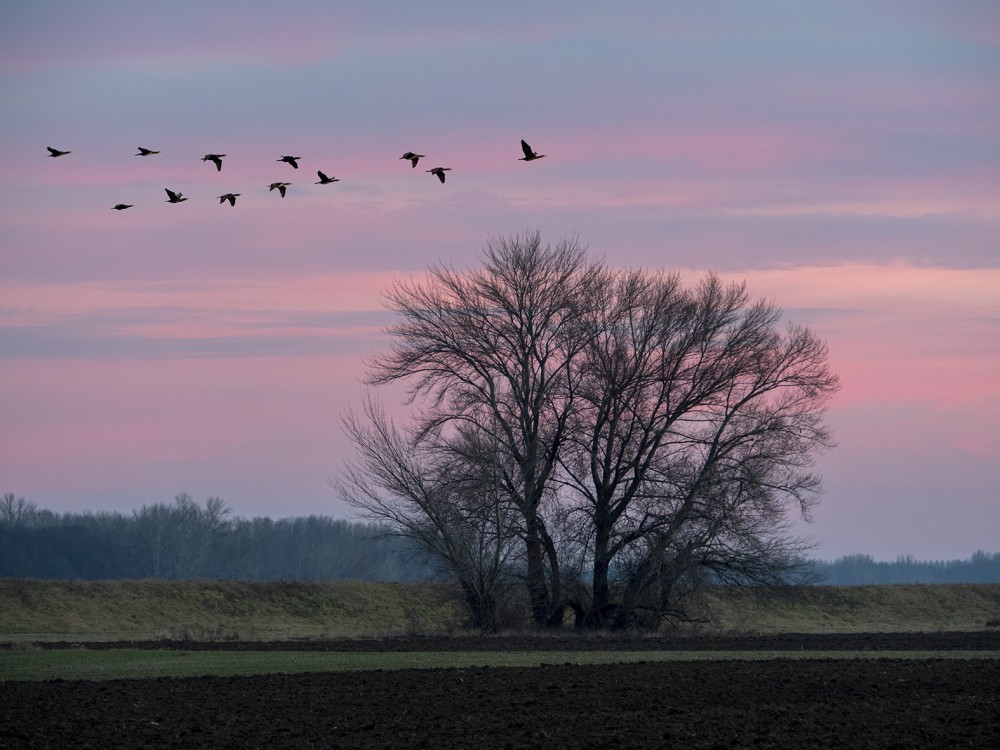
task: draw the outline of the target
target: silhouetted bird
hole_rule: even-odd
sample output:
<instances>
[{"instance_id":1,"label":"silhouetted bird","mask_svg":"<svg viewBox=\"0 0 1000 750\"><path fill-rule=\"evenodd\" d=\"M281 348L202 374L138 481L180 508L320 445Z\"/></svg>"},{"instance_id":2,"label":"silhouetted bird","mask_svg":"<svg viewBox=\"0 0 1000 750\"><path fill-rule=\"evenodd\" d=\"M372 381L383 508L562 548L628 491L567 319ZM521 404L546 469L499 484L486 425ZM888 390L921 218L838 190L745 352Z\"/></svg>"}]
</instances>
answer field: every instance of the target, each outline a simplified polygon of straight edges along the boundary
<instances>
[{"instance_id":1,"label":"silhouetted bird","mask_svg":"<svg viewBox=\"0 0 1000 750\"><path fill-rule=\"evenodd\" d=\"M545 157L545 155L534 152L526 141L522 139L521 142L521 146L525 156L518 160L531 161Z\"/></svg>"},{"instance_id":2,"label":"silhouetted bird","mask_svg":"<svg viewBox=\"0 0 1000 750\"><path fill-rule=\"evenodd\" d=\"M283 156L276 161L285 162L289 164L294 168L298 168L297 160L303 158L298 156Z\"/></svg>"},{"instance_id":3,"label":"silhouetted bird","mask_svg":"<svg viewBox=\"0 0 1000 750\"><path fill-rule=\"evenodd\" d=\"M328 184L339 181L339 178L329 177L321 171L317 171L320 180L313 184Z\"/></svg>"},{"instance_id":4,"label":"silhouetted bird","mask_svg":"<svg viewBox=\"0 0 1000 750\"><path fill-rule=\"evenodd\" d=\"M444 183L446 178L444 172L452 170L450 168L437 167L426 171L437 176L442 183Z\"/></svg>"},{"instance_id":5,"label":"silhouetted bird","mask_svg":"<svg viewBox=\"0 0 1000 750\"><path fill-rule=\"evenodd\" d=\"M220 196L219 195L220 205L228 200L230 202L231 206L235 206L236 198L242 194L228 193Z\"/></svg>"},{"instance_id":6,"label":"silhouetted bird","mask_svg":"<svg viewBox=\"0 0 1000 750\"><path fill-rule=\"evenodd\" d=\"M407 151L399 158L410 160L413 168L415 168L420 158L421 158L425 155L417 154L413 152Z\"/></svg>"},{"instance_id":7,"label":"silhouetted bird","mask_svg":"<svg viewBox=\"0 0 1000 750\"><path fill-rule=\"evenodd\" d=\"M160 153L160 151L152 150L139 146L138 149L138 153L134 156L146 156Z\"/></svg>"},{"instance_id":8,"label":"silhouetted bird","mask_svg":"<svg viewBox=\"0 0 1000 750\"><path fill-rule=\"evenodd\" d=\"M281 182L270 183L269 191L274 191L272 190L278 189L281 197L284 198L286 193L286 187L292 184L291 183Z\"/></svg>"},{"instance_id":9,"label":"silhouetted bird","mask_svg":"<svg viewBox=\"0 0 1000 750\"><path fill-rule=\"evenodd\" d=\"M46 147L49 152L49 157L57 157L69 154L72 151L62 151L55 149L51 147Z\"/></svg>"},{"instance_id":10,"label":"silhouetted bird","mask_svg":"<svg viewBox=\"0 0 1000 750\"><path fill-rule=\"evenodd\" d=\"M179 192L175 193L169 189L164 189L168 196L168 203L177 203L182 202L188 200Z\"/></svg>"},{"instance_id":11,"label":"silhouetted bird","mask_svg":"<svg viewBox=\"0 0 1000 750\"><path fill-rule=\"evenodd\" d=\"M112 207L115 210L122 210L127 209L133 207L134 204L127 204L119 203Z\"/></svg>"},{"instance_id":12,"label":"silhouetted bird","mask_svg":"<svg viewBox=\"0 0 1000 750\"><path fill-rule=\"evenodd\" d=\"M205 161L211 161L217 166L217 171L221 171L222 163L221 159L227 155L224 154L207 154L200 160Z\"/></svg>"}]
</instances>

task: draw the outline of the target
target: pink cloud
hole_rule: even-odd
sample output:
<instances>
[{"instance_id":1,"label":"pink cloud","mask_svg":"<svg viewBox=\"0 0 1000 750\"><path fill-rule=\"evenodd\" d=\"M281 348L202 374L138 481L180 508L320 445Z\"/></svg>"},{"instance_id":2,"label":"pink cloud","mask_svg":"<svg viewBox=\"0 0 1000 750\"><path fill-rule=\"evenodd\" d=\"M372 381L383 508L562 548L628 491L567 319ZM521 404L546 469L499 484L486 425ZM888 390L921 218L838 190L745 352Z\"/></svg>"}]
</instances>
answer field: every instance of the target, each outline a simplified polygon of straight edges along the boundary
<instances>
[{"instance_id":1,"label":"pink cloud","mask_svg":"<svg viewBox=\"0 0 1000 750\"><path fill-rule=\"evenodd\" d=\"M914 413L931 410L970 408L994 399L1000 379L1000 358L987 342L1000 339L1000 301L995 294L1000 285L1000 271L989 269L964 270L894 266L853 266L798 268L746 272L727 276L746 280L751 294L777 300L792 321L801 316L829 345L832 368L841 376L843 388L832 406L833 411L861 406L878 407L888 404L903 404Z\"/></svg>"},{"instance_id":2,"label":"pink cloud","mask_svg":"<svg viewBox=\"0 0 1000 750\"><path fill-rule=\"evenodd\" d=\"M350 355L333 356L319 352L280 356L91 357L5 360L2 405L7 425L0 442L8 483L47 507L133 507L186 490L198 496L221 494L242 513L285 514L279 498L296 498L287 513L342 513L324 479L351 450L337 427L340 414L364 397L362 354L386 346L374 326L342 326L334 318L320 323L324 338L357 337L366 343ZM997 356L983 343L996 340L998 271L972 271L896 266L850 265L746 271L725 277L747 282L750 295L775 299L793 321L807 323L830 344L832 367L843 377L844 389L831 404L830 422L842 444L820 462L830 490L820 516L836 546L840 514L865 514L856 484L864 476L869 495L882 482L900 484L900 471L925 493L936 492L940 478L968 463L966 487L974 486L983 462L996 458L996 383L1000 381ZM107 336L286 336L293 339L309 333L295 322L312 314L381 310L381 295L398 273L366 273L210 281L28 285L5 283L6 325L60 325L102 314ZM402 388L377 390L389 409L402 412ZM691 270L684 275L691 284L702 274ZM261 464L273 463L274 472L261 471Z\"/></svg>"},{"instance_id":3,"label":"pink cloud","mask_svg":"<svg viewBox=\"0 0 1000 750\"><path fill-rule=\"evenodd\" d=\"M319 276L281 277L269 279L221 279L209 281L167 282L103 282L52 284L7 283L2 286L7 311L0 321L0 325L50 324L82 317L98 312L105 315L145 310L166 311L168 326L176 325L175 320L189 315L199 317L199 325L208 324L202 335L214 335L211 319L216 319L215 326L227 324L240 326L249 321L266 322L269 315L376 311L381 309L381 292L389 286L395 274L387 272L346 272Z\"/></svg>"},{"instance_id":4,"label":"pink cloud","mask_svg":"<svg viewBox=\"0 0 1000 750\"><path fill-rule=\"evenodd\" d=\"M93 2L84 6L68 3L56 8L24 7L11 20L22 33L10 35L6 51L0 54L5 70L20 72L42 71L64 66L155 63L161 66L249 65L256 61L271 66L306 64L331 58L350 38L356 24L349 13L333 7L314 8L280 7L259 3L252 13L233 14L230 9L189 3L175 3L167 14L114 3ZM247 44L248 37L258 39L259 45Z\"/></svg>"},{"instance_id":5,"label":"pink cloud","mask_svg":"<svg viewBox=\"0 0 1000 750\"><path fill-rule=\"evenodd\" d=\"M0 436L6 481L42 504L49 495L98 495L124 488L171 492L187 489L208 494L225 494L248 503L270 504L270 514L280 513L280 496L261 497L261 462L272 462L288 497L325 497L332 507L334 499L323 483L339 454L337 421L345 403L359 400L363 391L356 357L317 356L306 358L246 358L139 361L80 361L69 370L58 365L40 369L35 363L5 361L4 384L18 392L18 403L3 401L9 426L19 425ZM146 494L125 501L133 507L150 498ZM84 503L88 508L107 508L108 500ZM17 404L30 402L36 406L25 411Z\"/></svg>"}]
</instances>

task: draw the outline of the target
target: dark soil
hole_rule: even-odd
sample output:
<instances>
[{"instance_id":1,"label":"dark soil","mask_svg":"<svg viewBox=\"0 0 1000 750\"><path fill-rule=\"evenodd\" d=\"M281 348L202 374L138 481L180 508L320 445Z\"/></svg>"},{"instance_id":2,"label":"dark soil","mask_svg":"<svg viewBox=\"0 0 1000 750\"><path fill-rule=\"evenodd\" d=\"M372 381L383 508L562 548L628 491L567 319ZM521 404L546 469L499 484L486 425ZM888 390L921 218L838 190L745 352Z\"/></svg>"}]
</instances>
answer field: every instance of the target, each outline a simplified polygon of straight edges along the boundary
<instances>
[{"instance_id":1,"label":"dark soil","mask_svg":"<svg viewBox=\"0 0 1000 750\"><path fill-rule=\"evenodd\" d=\"M1000 660L918 660L867 659L649 663L595 666L549 664L534 668L407 670L221 678L214 677L96 682L0 682L0 748L310 748L515 748L538 747L607 748L901 748L1000 747ZM555 650L555 639L541 638L536 648ZM948 648L945 635L937 643L913 648ZM507 642L488 638L486 647L493 649ZM636 639L636 648L651 648L649 639ZM838 648L810 640L808 648ZM525 651L529 643L516 638L516 649ZM880 636L869 647L886 648ZM731 648L763 648L759 642ZM470 650L473 640L463 639L462 650Z\"/></svg>"},{"instance_id":2,"label":"dark soil","mask_svg":"<svg viewBox=\"0 0 1000 750\"><path fill-rule=\"evenodd\" d=\"M116 648L181 650L304 651L502 651L686 650L963 650L1000 650L1000 629L987 631L965 632L909 633L786 634L762 636L680 636L674 637L585 634L554 635L544 634L513 636L475 637L454 636L369 639L267 641L188 641L36 642L35 648L80 648L97 649ZM0 650L11 647L10 643L0 644Z\"/></svg>"}]
</instances>

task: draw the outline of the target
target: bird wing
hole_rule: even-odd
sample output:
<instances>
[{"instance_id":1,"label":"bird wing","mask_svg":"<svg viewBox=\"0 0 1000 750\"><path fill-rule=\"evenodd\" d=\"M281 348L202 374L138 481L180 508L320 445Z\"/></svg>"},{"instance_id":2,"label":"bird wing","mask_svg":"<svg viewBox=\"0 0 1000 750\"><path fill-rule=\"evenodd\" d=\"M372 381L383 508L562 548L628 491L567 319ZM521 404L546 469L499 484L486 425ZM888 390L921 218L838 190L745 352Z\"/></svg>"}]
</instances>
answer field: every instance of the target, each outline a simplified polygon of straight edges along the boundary
<instances>
[{"instance_id":1,"label":"bird wing","mask_svg":"<svg viewBox=\"0 0 1000 750\"><path fill-rule=\"evenodd\" d=\"M172 200L176 200L177 196L179 195L175 193L169 189L165 189L165 191L168 195L168 197Z\"/></svg>"},{"instance_id":2,"label":"bird wing","mask_svg":"<svg viewBox=\"0 0 1000 750\"><path fill-rule=\"evenodd\" d=\"M522 139L521 142L521 146L526 158L530 158L534 156L534 153L529 145L526 141Z\"/></svg>"}]
</instances>

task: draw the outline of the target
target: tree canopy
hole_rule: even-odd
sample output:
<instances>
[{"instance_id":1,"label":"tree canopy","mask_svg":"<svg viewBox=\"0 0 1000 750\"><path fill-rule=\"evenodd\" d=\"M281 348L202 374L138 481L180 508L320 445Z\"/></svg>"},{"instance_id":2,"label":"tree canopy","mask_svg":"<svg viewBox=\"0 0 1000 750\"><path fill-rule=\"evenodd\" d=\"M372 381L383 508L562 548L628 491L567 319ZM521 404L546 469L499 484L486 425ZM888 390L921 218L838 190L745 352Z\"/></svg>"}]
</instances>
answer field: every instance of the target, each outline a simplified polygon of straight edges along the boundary
<instances>
[{"instance_id":1,"label":"tree canopy","mask_svg":"<svg viewBox=\"0 0 1000 750\"><path fill-rule=\"evenodd\" d=\"M433 266L423 282L397 282L386 298L396 316L390 349L369 361L370 384L407 383L412 420L397 428L373 401L363 415L347 414L344 428L358 446L360 461L335 480L343 496L373 519L382 520L438 557L461 583L486 578L497 588L522 580L536 624L557 625L571 608L579 624L597 627L655 626L666 616L683 615L683 597L705 579L769 584L792 579L808 545L788 532L791 511L807 516L821 492L820 478L811 470L817 453L833 443L822 416L839 382L828 366L826 345L806 327L782 323L782 312L773 302L752 300L744 284L727 284L711 273L690 288L674 273L613 269L592 260L574 239L547 246L538 232L489 240L481 268L465 271ZM472 537L491 554L455 556ZM497 621L495 611L480 615L483 624ZM495 597L478 598L488 608Z\"/></svg>"}]
</instances>

